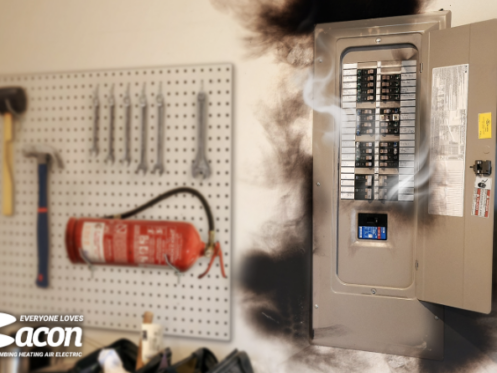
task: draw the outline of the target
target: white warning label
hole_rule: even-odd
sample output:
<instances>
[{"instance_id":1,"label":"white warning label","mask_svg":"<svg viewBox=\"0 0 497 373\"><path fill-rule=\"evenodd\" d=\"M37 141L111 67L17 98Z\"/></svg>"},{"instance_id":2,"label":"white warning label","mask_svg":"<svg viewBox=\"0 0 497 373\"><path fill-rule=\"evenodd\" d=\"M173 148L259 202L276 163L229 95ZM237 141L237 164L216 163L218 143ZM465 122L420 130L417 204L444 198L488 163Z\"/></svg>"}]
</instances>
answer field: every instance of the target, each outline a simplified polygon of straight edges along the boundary
<instances>
[{"instance_id":1,"label":"white warning label","mask_svg":"<svg viewBox=\"0 0 497 373\"><path fill-rule=\"evenodd\" d=\"M104 247L104 233L105 227L103 223L97 222L84 222L82 230L82 238L81 242L82 248L88 260L92 262L105 262Z\"/></svg>"},{"instance_id":2,"label":"white warning label","mask_svg":"<svg viewBox=\"0 0 497 373\"><path fill-rule=\"evenodd\" d=\"M463 217L464 211L464 186L467 121L469 64L460 65L436 68L433 69L432 80L430 152L429 214Z\"/></svg>"},{"instance_id":3,"label":"white warning label","mask_svg":"<svg viewBox=\"0 0 497 373\"><path fill-rule=\"evenodd\" d=\"M471 215L485 218L489 218L489 212L491 195L492 179L478 176L475 181L473 200L472 207Z\"/></svg>"}]
</instances>

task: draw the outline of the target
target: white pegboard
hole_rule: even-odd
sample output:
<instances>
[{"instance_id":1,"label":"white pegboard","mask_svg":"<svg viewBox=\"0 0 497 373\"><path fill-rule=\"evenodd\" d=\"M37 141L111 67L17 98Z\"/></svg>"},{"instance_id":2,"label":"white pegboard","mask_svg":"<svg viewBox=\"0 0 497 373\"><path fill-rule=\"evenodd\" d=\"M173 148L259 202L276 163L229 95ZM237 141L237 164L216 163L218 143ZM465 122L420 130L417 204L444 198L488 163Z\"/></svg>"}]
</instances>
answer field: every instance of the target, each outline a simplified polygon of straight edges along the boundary
<instances>
[{"instance_id":1,"label":"white pegboard","mask_svg":"<svg viewBox=\"0 0 497 373\"><path fill-rule=\"evenodd\" d=\"M164 326L166 335L183 336L221 340L230 340L231 197L232 111L232 64L211 65L0 76L0 86L23 86L28 94L28 111L16 125L14 149L15 213L13 217L0 216L0 310L16 314L84 314L84 326L121 330L138 331L143 311L152 311L155 315L154 321ZM213 211L218 239L221 243L228 280L221 277L218 258L207 277L200 280L196 277L206 269L208 258L202 258L178 281L172 270L154 268L97 266L92 276L86 265L71 265L66 254L64 239L65 226L70 217L100 217L129 210L168 190L179 186L188 186L199 189L207 198ZM37 208L37 168L35 159L22 156L23 144L47 143L59 150L66 168L60 171L53 167L49 176L50 262L50 289L41 289L34 286L37 267L36 228ZM204 211L196 198L186 194L170 198L139 215L137 219L178 220L191 222L197 227L203 240L207 240L207 221ZM207 152L213 174L205 182L191 177L191 166L196 154L197 123L196 118L196 96L202 83L208 99ZM156 159L157 110L154 99L161 81L165 102L165 132L164 159L166 170L162 176L150 174ZM140 116L138 98L145 82L148 105L148 155L149 171L146 175L134 173L138 165L140 144ZM132 162L130 166L117 162L123 157L124 141L124 119L123 98L129 82L132 101ZM113 83L116 102L115 140L116 163L105 164L109 120L107 98ZM98 83L100 100L100 152L97 157L90 155L93 122L92 95Z\"/></svg>"}]
</instances>

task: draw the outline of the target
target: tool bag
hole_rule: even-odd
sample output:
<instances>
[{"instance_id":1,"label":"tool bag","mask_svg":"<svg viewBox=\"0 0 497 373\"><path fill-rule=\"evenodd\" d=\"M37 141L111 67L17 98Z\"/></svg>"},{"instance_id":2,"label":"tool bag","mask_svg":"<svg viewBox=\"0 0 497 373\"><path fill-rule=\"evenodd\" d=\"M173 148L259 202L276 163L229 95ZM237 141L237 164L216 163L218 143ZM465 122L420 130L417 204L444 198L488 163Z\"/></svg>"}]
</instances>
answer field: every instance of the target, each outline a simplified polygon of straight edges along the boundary
<instances>
[{"instance_id":1,"label":"tool bag","mask_svg":"<svg viewBox=\"0 0 497 373\"><path fill-rule=\"evenodd\" d=\"M244 351L240 351L240 352L235 349L231 354L226 357L223 361L219 363L212 369L207 372L209 373L253 373L253 371L250 360L248 356Z\"/></svg>"},{"instance_id":2,"label":"tool bag","mask_svg":"<svg viewBox=\"0 0 497 373\"><path fill-rule=\"evenodd\" d=\"M100 352L104 349L112 349L116 351L122 362L124 369L129 372L134 372L135 370L138 348L136 344L126 339L121 339L108 346L97 350L89 355L79 360L67 373L101 373L102 369L99 363L98 359Z\"/></svg>"},{"instance_id":3,"label":"tool bag","mask_svg":"<svg viewBox=\"0 0 497 373\"><path fill-rule=\"evenodd\" d=\"M209 349L205 348L200 348L194 352L188 357L170 367L163 369L158 370L157 373L207 373L219 362L215 356Z\"/></svg>"},{"instance_id":4,"label":"tool bag","mask_svg":"<svg viewBox=\"0 0 497 373\"><path fill-rule=\"evenodd\" d=\"M196 351L187 358L175 364L172 367L157 371L157 373L254 373L248 356L244 351L240 352L235 350L230 354L221 362L218 363L216 358L212 352L205 348L203 348Z\"/></svg>"}]
</instances>

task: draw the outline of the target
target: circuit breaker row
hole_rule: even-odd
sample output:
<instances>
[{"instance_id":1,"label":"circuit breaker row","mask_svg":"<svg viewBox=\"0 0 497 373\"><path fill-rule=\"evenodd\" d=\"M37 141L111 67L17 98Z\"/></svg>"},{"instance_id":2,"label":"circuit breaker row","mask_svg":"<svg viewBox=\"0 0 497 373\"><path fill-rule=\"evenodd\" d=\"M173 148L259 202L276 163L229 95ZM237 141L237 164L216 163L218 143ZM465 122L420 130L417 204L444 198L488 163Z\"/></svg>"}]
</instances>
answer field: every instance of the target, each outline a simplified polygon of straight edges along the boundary
<instances>
[{"instance_id":1,"label":"circuit breaker row","mask_svg":"<svg viewBox=\"0 0 497 373\"><path fill-rule=\"evenodd\" d=\"M341 160L341 199L368 200L414 201L415 126L416 104L416 61L395 61L383 62L379 61L371 63L344 64L342 72Z\"/></svg>"}]
</instances>

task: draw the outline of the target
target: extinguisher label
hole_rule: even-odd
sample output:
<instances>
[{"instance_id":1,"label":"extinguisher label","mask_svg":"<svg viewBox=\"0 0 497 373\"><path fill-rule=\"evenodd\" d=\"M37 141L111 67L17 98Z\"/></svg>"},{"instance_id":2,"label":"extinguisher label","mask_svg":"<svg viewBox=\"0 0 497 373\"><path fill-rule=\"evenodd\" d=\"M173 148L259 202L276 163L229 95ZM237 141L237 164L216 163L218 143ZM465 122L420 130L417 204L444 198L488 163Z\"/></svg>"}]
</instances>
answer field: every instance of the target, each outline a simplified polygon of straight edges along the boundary
<instances>
[{"instance_id":1,"label":"extinguisher label","mask_svg":"<svg viewBox=\"0 0 497 373\"><path fill-rule=\"evenodd\" d=\"M174 229L157 226L138 224L134 226L134 259L135 263L145 264L166 265L165 255L168 255L168 260L173 262L179 259L181 254L181 249L183 245L182 235Z\"/></svg>"},{"instance_id":2,"label":"extinguisher label","mask_svg":"<svg viewBox=\"0 0 497 373\"><path fill-rule=\"evenodd\" d=\"M93 263L100 263L130 265L167 265L167 261L176 265L185 266L196 260L197 248L201 248L205 245L199 240L198 234L188 232L191 228L184 224L178 223L171 223L142 221L128 222L116 219L101 220L103 221L87 221L82 224L80 247L82 248L88 260ZM188 244L190 236L194 243Z\"/></svg>"},{"instance_id":3,"label":"extinguisher label","mask_svg":"<svg viewBox=\"0 0 497 373\"><path fill-rule=\"evenodd\" d=\"M103 223L93 222L84 222L82 230L82 249L90 262L105 262L104 247L104 234L105 226Z\"/></svg>"},{"instance_id":4,"label":"extinguisher label","mask_svg":"<svg viewBox=\"0 0 497 373\"><path fill-rule=\"evenodd\" d=\"M118 224L114 224L113 229L113 236L109 237L109 242L108 246L113 249L111 255L106 256L107 262L111 262L111 257L117 263L128 263L127 241L128 231L128 226L123 223Z\"/></svg>"}]
</instances>

